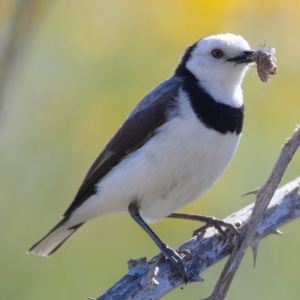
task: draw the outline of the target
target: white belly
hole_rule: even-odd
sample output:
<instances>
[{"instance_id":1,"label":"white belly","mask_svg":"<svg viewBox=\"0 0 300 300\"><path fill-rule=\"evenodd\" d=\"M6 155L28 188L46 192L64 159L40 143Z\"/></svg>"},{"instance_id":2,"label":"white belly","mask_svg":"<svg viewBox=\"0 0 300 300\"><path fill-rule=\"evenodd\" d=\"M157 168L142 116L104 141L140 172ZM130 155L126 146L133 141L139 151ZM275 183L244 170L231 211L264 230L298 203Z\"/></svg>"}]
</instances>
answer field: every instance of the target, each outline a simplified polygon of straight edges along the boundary
<instances>
[{"instance_id":1,"label":"white belly","mask_svg":"<svg viewBox=\"0 0 300 300\"><path fill-rule=\"evenodd\" d=\"M77 209L71 217L75 219L85 221L102 215L127 211L129 203L135 200L140 201L140 213L146 222L155 222L178 210L193 201L213 185L227 167L235 152L240 136L233 133L223 135L211 129L206 128L197 118L189 104L184 102L181 106L180 114L162 126L157 133L142 147L124 159L102 179L98 186L98 192Z\"/></svg>"}]
</instances>

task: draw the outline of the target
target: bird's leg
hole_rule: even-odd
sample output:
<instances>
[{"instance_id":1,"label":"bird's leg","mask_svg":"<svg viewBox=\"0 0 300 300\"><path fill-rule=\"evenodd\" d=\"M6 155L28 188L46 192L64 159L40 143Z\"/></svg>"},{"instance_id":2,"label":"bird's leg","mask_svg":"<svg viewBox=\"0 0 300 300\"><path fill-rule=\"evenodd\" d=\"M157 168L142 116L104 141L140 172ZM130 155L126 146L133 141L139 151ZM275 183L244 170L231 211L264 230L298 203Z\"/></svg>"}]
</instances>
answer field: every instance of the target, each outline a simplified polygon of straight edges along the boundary
<instances>
[{"instance_id":1,"label":"bird's leg","mask_svg":"<svg viewBox=\"0 0 300 300\"><path fill-rule=\"evenodd\" d=\"M208 228L212 226L216 228L221 235L222 235L224 240L226 240L227 236L226 232L221 228L224 227L232 231L236 237L239 246L241 242L241 236L234 225L235 224L228 223L210 216L205 216L189 214L179 213L172 213L167 217L172 218L183 219L204 222L207 224L202 227L198 228L193 231L193 236L195 236L201 232L205 231Z\"/></svg>"},{"instance_id":2,"label":"bird's leg","mask_svg":"<svg viewBox=\"0 0 300 300\"><path fill-rule=\"evenodd\" d=\"M139 207L138 203L135 201L129 205L128 210L131 216L146 232L152 239L154 241L161 251L164 257L170 260L175 269L176 272L180 273L180 274L184 279L185 283L187 283L188 279L185 267L184 266L183 261L180 255L181 252L183 254L190 258L190 253L187 251L177 251L169 247L160 240L160 239L145 222L140 215L139 211Z\"/></svg>"}]
</instances>

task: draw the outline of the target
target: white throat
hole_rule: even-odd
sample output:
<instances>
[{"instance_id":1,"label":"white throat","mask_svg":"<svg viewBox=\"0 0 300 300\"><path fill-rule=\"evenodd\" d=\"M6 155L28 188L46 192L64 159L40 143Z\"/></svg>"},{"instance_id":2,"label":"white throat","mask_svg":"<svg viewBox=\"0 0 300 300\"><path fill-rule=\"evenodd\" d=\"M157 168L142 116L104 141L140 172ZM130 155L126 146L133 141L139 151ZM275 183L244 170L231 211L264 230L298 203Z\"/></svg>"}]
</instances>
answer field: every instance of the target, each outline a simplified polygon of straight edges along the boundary
<instances>
[{"instance_id":1,"label":"white throat","mask_svg":"<svg viewBox=\"0 0 300 300\"><path fill-rule=\"evenodd\" d=\"M243 104L243 94L242 90L241 85L240 83L225 80L220 82L221 81L205 80L200 80L200 83L207 93L211 96L212 96L215 101L232 106L233 107L241 107Z\"/></svg>"}]
</instances>

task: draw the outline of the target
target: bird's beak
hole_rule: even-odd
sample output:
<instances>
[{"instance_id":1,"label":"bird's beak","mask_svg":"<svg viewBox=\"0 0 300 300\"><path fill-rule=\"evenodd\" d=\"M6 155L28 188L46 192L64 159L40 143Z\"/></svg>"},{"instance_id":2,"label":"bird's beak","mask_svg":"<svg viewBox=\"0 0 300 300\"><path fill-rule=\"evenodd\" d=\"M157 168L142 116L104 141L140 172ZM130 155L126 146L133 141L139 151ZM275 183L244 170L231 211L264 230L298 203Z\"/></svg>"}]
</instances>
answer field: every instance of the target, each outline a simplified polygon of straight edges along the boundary
<instances>
[{"instance_id":1,"label":"bird's beak","mask_svg":"<svg viewBox=\"0 0 300 300\"><path fill-rule=\"evenodd\" d=\"M248 51L244 51L244 53L238 56L228 59L228 61L234 62L238 64L243 63L249 63L253 62L250 58L250 57L255 51L250 50Z\"/></svg>"}]
</instances>

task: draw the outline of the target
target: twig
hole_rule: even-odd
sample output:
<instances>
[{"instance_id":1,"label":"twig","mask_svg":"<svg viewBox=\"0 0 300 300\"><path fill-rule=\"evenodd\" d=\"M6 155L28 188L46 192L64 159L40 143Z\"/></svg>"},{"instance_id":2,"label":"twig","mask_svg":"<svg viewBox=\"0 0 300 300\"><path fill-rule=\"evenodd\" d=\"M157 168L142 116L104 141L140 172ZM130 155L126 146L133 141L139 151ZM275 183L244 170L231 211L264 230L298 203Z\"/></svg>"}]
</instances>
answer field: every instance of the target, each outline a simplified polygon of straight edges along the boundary
<instances>
[{"instance_id":1,"label":"twig","mask_svg":"<svg viewBox=\"0 0 300 300\"><path fill-rule=\"evenodd\" d=\"M259 225L265 214L265 212L272 197L282 178L287 167L300 144L300 125L295 131L292 137L286 142L276 163L269 177L266 182L257 192L257 197L251 218L247 224L243 241L237 252L232 254L224 268L212 295L207 299L214 300L218 300L225 299L227 293L237 270L248 247L251 243Z\"/></svg>"},{"instance_id":2,"label":"twig","mask_svg":"<svg viewBox=\"0 0 300 300\"><path fill-rule=\"evenodd\" d=\"M260 189L256 191L257 199L255 206L252 204L226 218L225 221L230 222L236 225L245 238L236 254L231 256L223 271L218 283L213 294L207 299L224 299L234 276L236 270L243 256L239 254L244 252L248 246L252 247L255 259L260 240L270 234L280 234L279 227L297 218L300 214L300 196L299 191L300 177L276 191L266 211L265 210L289 163L300 144L300 128L297 128L293 136L284 146L277 162L268 180ZM184 283L182 278L174 273L171 265L168 260L160 259L157 263L157 256L147 263L145 258L137 260L131 260L129 263L129 271L125 276L106 292L97 298L97 300L122 299L159 299ZM184 261L188 273L191 278L190 282L202 281L198 274L202 272L228 255L232 253L235 247L234 238L228 231L228 238L224 244L215 229L211 228L205 232L191 239L178 248L188 250L192 253L192 259ZM254 206L254 214L251 214Z\"/></svg>"}]
</instances>

